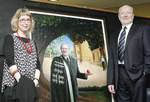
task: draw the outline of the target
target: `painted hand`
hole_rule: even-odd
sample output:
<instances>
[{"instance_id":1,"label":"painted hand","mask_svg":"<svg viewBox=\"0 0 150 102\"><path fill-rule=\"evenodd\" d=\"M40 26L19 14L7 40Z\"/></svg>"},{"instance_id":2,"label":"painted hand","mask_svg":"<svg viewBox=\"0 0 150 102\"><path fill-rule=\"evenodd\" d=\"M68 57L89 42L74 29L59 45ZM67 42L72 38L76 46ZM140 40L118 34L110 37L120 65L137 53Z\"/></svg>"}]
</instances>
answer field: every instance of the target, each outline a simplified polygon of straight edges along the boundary
<instances>
[{"instance_id":1,"label":"painted hand","mask_svg":"<svg viewBox=\"0 0 150 102\"><path fill-rule=\"evenodd\" d=\"M92 75L91 71L88 69L87 68L86 74L87 76Z\"/></svg>"}]
</instances>

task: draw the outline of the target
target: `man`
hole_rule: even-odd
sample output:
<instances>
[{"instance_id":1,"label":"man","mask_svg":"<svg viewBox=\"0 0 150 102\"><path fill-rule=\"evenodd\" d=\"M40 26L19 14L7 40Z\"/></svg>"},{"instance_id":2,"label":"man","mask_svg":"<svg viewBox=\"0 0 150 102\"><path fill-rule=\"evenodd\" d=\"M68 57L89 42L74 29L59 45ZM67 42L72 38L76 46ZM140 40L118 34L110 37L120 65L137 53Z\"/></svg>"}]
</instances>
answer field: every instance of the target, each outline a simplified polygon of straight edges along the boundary
<instances>
[{"instance_id":1,"label":"man","mask_svg":"<svg viewBox=\"0 0 150 102\"><path fill-rule=\"evenodd\" d=\"M145 73L148 73L148 68L150 68L150 29L146 26L137 25L133 23L134 16L132 7L128 5L123 5L125 6L120 7L118 12L118 16L120 21L122 25L122 29L114 34L116 35L111 35L110 41L108 66L107 77L108 89L111 94L115 94L116 97L117 95L117 102L145 102Z\"/></svg>"},{"instance_id":2,"label":"man","mask_svg":"<svg viewBox=\"0 0 150 102\"><path fill-rule=\"evenodd\" d=\"M88 75L91 75L91 73L88 69L86 73L80 73L78 67L77 60L76 60L72 57L68 55L68 46L66 44L62 44L60 48L62 55L58 57L55 57L52 62L51 69L51 94L52 102L77 102L78 90L77 82L76 78L79 77L77 78L87 79Z\"/></svg>"}]
</instances>

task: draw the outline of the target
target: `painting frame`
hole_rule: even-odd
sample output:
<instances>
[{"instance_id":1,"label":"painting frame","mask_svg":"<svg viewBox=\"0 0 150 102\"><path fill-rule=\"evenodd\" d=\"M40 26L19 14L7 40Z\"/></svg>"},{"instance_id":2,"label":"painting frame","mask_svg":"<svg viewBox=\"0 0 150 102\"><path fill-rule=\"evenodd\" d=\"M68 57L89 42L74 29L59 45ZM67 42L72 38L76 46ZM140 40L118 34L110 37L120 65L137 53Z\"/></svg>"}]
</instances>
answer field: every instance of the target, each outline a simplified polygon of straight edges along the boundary
<instances>
[{"instance_id":1,"label":"painting frame","mask_svg":"<svg viewBox=\"0 0 150 102\"><path fill-rule=\"evenodd\" d=\"M103 26L102 27L103 35L104 33L103 37L105 49L105 55L106 53L105 59L107 64L108 56L108 52L107 48L108 44L107 43L108 41L107 36L108 38L107 33L105 22L105 19L103 17L95 16L95 10L94 12L89 10L90 11L92 15L87 14L83 9L77 8L68 7L60 6L63 8L69 8L72 10L71 11L65 10L60 10L58 6L58 5L54 5L52 6L57 6L57 7L58 8L53 9L55 8L51 9L52 8L48 6L47 8L42 6L41 5L46 5L48 4L40 4L40 5L39 7L38 7L34 5L35 6L29 6L32 4L28 4L27 6L30 10L31 13L36 14L44 15L59 16L64 16L68 15L66 16L71 17L79 19L94 20L99 21L101 22ZM44 54L43 48L41 46L43 45L39 46L38 47L40 60L42 63L44 59L42 57ZM37 42L38 42L37 44L37 46L39 42L36 39L37 38L33 36L33 39ZM81 89L81 90L85 90L83 89L85 88ZM73 10L73 12L70 12L72 11ZM97 15L97 10L96 13ZM81 13L82 11L82 15ZM77 13L74 13L75 12Z\"/></svg>"}]
</instances>

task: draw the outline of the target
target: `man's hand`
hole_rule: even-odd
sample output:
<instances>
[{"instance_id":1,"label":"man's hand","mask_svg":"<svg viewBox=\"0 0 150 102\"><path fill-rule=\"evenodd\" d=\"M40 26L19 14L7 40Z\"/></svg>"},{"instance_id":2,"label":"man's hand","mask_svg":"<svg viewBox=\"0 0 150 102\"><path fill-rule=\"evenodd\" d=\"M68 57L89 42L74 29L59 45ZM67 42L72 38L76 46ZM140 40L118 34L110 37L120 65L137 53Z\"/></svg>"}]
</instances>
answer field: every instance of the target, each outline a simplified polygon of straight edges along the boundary
<instances>
[{"instance_id":1,"label":"man's hand","mask_svg":"<svg viewBox=\"0 0 150 102\"><path fill-rule=\"evenodd\" d=\"M116 93L115 90L115 89L114 85L108 85L108 91L113 94Z\"/></svg>"}]
</instances>

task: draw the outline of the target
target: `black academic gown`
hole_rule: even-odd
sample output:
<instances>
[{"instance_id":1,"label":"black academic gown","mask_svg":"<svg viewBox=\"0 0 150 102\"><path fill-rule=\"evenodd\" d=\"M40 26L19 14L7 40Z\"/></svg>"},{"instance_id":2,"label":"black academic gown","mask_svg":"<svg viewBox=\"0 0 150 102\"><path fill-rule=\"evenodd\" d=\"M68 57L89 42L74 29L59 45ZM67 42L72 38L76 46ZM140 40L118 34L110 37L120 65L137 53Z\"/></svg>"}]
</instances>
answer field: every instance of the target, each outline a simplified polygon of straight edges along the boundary
<instances>
[{"instance_id":1,"label":"black academic gown","mask_svg":"<svg viewBox=\"0 0 150 102\"><path fill-rule=\"evenodd\" d=\"M74 58L70 57L70 62L68 63L63 56L58 56L60 57L55 57L52 62L51 69L51 94L52 102L71 102L70 100L70 96L68 83L65 67L63 61L65 61L69 69L71 80L73 91L74 98L74 102L78 101L77 100L78 92L77 82L76 78L78 78L87 79L86 75L84 73L80 73L78 67L77 61Z\"/></svg>"}]
</instances>

